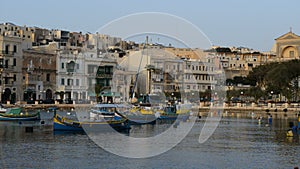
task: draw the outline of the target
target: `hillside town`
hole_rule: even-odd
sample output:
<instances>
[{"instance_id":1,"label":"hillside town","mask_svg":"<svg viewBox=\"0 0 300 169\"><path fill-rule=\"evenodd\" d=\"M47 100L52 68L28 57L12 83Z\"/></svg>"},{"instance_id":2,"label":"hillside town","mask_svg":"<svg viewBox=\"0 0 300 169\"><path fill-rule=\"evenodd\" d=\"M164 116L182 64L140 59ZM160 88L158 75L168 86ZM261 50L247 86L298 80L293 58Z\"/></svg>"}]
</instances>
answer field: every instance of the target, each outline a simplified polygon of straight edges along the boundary
<instances>
[{"instance_id":1,"label":"hillside town","mask_svg":"<svg viewBox=\"0 0 300 169\"><path fill-rule=\"evenodd\" d=\"M162 93L175 97L183 91L192 97L197 92L203 92L216 89L218 75L225 73L226 79L233 79L237 77L246 77L255 67L269 63L287 61L299 58L300 46L300 37L291 31L275 39L273 48L268 52L263 52L245 47L231 47L213 46L209 49L203 49L179 48L171 45L165 46L161 44L149 42L147 35L144 43L140 43L124 40L118 37L96 33L86 33L26 26L19 26L12 23L1 23L0 28L0 97L1 103L7 104L24 103L88 103L99 98L103 101L110 102L129 102L135 97L153 93ZM247 88L247 85L226 83L227 91L241 88Z\"/></svg>"}]
</instances>

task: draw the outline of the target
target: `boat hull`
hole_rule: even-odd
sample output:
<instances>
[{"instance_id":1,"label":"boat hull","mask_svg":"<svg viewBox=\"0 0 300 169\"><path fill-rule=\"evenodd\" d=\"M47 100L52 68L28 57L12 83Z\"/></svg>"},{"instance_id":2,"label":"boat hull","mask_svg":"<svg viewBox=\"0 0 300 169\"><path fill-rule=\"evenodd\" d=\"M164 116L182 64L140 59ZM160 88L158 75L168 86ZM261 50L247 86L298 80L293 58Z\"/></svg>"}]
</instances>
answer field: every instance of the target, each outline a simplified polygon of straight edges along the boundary
<instances>
[{"instance_id":1,"label":"boat hull","mask_svg":"<svg viewBox=\"0 0 300 169\"><path fill-rule=\"evenodd\" d=\"M0 116L0 121L35 121L40 120L40 117L39 116L27 117L12 117Z\"/></svg>"},{"instance_id":2,"label":"boat hull","mask_svg":"<svg viewBox=\"0 0 300 169\"><path fill-rule=\"evenodd\" d=\"M137 125L150 124L154 124L156 123L156 119L155 115L144 115L140 114L138 115L126 115L126 116L128 119L130 124L133 125Z\"/></svg>"},{"instance_id":3,"label":"boat hull","mask_svg":"<svg viewBox=\"0 0 300 169\"><path fill-rule=\"evenodd\" d=\"M75 121L66 123L61 120L62 118L55 116L53 122L53 130L56 131L67 131L92 132L106 131L113 130L121 131L124 130L129 130L130 128L129 124L124 120L115 121L111 122L79 122Z\"/></svg>"},{"instance_id":4,"label":"boat hull","mask_svg":"<svg viewBox=\"0 0 300 169\"><path fill-rule=\"evenodd\" d=\"M57 118L54 118L53 125L53 130L56 131L79 131L83 132L84 131L82 127L78 126L79 127L72 125L68 125L57 120Z\"/></svg>"},{"instance_id":5,"label":"boat hull","mask_svg":"<svg viewBox=\"0 0 300 169\"><path fill-rule=\"evenodd\" d=\"M164 115L161 115L156 119L161 120L178 120L176 119L183 121L185 121L189 118L189 114L182 115L181 113L181 115L173 114L168 114Z\"/></svg>"}]
</instances>

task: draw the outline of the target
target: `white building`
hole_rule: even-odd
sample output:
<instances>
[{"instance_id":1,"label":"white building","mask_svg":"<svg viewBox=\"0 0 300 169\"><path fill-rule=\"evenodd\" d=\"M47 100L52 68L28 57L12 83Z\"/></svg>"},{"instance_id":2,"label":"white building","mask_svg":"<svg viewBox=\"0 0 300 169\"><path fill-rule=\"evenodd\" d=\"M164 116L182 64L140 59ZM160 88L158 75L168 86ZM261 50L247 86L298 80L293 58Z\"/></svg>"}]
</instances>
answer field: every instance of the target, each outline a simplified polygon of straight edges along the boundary
<instances>
[{"instance_id":1,"label":"white building","mask_svg":"<svg viewBox=\"0 0 300 169\"><path fill-rule=\"evenodd\" d=\"M56 91L59 92L64 92L65 94L64 98L58 98L61 99L66 99L78 101L78 100L87 98L87 88L86 84L85 63L85 56L80 52L76 49L72 49L74 50L58 50L57 55L57 87Z\"/></svg>"},{"instance_id":2,"label":"white building","mask_svg":"<svg viewBox=\"0 0 300 169\"><path fill-rule=\"evenodd\" d=\"M126 77L128 85L135 86L135 90L137 94L162 93L171 93L176 92L181 93L196 92L208 90L214 90L216 83L215 76L217 72L215 70L215 64L213 58L209 57L205 57L200 60L179 58L172 53L161 49L145 49L141 51L131 51L126 60L119 65L128 72L132 72L127 74L129 76L134 76L131 78ZM136 78L137 79L139 80L135 83ZM138 73L138 78L135 77ZM129 78L132 81L128 82Z\"/></svg>"}]
</instances>

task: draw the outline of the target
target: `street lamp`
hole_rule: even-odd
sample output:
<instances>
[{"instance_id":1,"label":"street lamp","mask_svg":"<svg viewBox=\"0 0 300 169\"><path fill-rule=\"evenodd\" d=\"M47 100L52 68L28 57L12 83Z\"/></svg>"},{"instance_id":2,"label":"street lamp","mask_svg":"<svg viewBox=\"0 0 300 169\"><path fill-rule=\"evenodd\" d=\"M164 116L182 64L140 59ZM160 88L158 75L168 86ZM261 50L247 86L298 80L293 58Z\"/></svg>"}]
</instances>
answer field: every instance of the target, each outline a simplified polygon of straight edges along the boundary
<instances>
[{"instance_id":1,"label":"street lamp","mask_svg":"<svg viewBox=\"0 0 300 169\"><path fill-rule=\"evenodd\" d=\"M171 102L173 105L174 99L174 93L172 91L171 96Z\"/></svg>"},{"instance_id":2,"label":"street lamp","mask_svg":"<svg viewBox=\"0 0 300 169\"><path fill-rule=\"evenodd\" d=\"M270 91L271 97L271 101L273 105L273 96L274 92L272 91ZM276 102L275 105L276 107Z\"/></svg>"},{"instance_id":3,"label":"street lamp","mask_svg":"<svg viewBox=\"0 0 300 169\"><path fill-rule=\"evenodd\" d=\"M244 92L242 90L240 93L240 97L241 105L243 105L243 96Z\"/></svg>"}]
</instances>

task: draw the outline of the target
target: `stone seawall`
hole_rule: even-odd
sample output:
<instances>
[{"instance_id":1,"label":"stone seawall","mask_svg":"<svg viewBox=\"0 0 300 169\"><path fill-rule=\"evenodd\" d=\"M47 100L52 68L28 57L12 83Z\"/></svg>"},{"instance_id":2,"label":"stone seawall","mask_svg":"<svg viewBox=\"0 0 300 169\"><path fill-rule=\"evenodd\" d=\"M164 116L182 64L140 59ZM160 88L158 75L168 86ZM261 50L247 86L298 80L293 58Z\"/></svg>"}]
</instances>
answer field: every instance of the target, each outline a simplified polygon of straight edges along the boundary
<instances>
[{"instance_id":1,"label":"stone seawall","mask_svg":"<svg viewBox=\"0 0 300 169\"><path fill-rule=\"evenodd\" d=\"M288 108L282 107L250 107L252 106L246 107L199 107L195 106L197 107L193 107L193 110L197 112L198 111L201 116L215 115L219 115L221 112L223 116L245 117L253 117L253 115L256 117L266 117L270 114L273 118L286 119L296 119L298 118L298 114L300 110L300 107L286 107ZM47 109L51 107L56 107L60 109L72 109L81 108L85 108L93 106L93 104L24 104L20 105L3 105L6 107L22 107L26 109Z\"/></svg>"},{"instance_id":2,"label":"stone seawall","mask_svg":"<svg viewBox=\"0 0 300 169\"><path fill-rule=\"evenodd\" d=\"M220 114L219 110L221 110L223 116L227 116L246 117L252 117L254 116L256 118L261 116L262 117L268 117L268 115L272 115L273 118L284 119L297 119L300 108L287 108L281 107L277 108L273 107L274 108L264 107L216 107L212 108L206 107L200 107L202 108L197 108L195 109L199 109L199 115L204 116L218 114Z\"/></svg>"}]
</instances>

